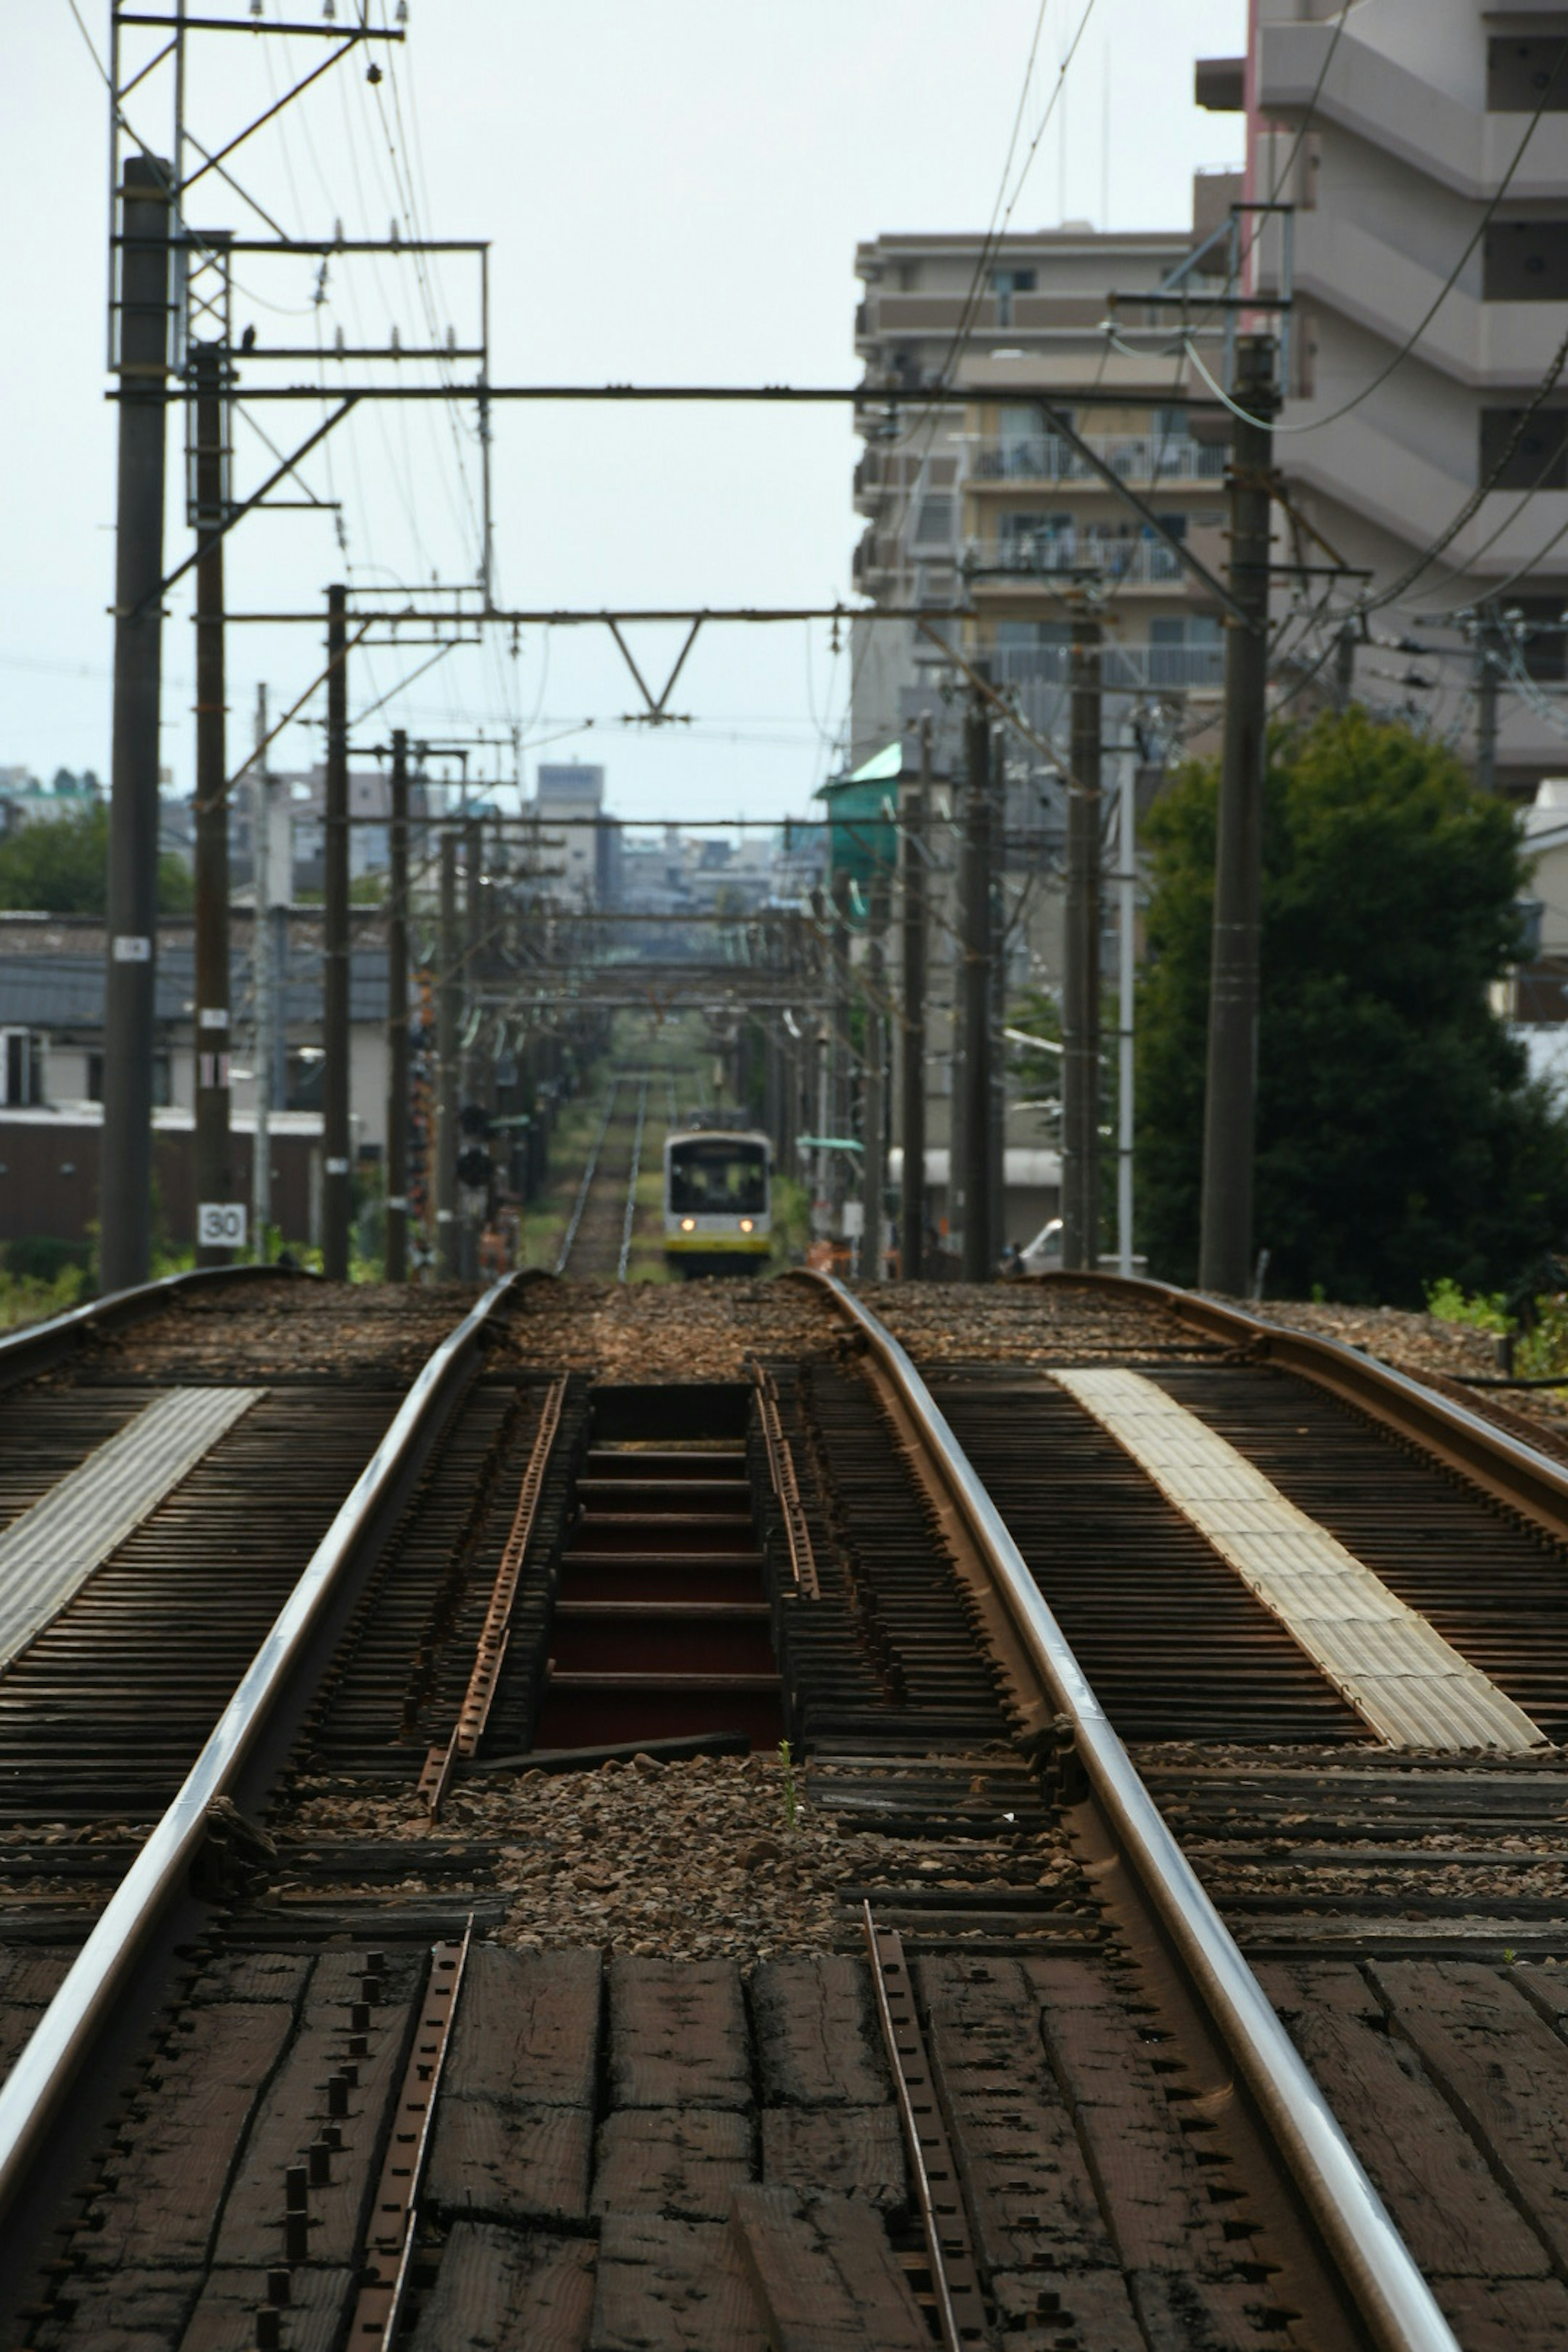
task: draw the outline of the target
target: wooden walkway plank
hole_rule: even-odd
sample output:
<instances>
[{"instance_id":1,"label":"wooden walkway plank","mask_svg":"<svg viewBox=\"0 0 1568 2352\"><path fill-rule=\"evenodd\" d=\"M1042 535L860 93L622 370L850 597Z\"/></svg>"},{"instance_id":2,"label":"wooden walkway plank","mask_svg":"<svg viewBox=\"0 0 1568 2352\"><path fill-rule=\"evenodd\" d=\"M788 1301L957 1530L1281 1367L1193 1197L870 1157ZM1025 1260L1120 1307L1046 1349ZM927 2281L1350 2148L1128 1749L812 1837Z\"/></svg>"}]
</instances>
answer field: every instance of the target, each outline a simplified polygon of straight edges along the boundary
<instances>
[{"instance_id":1,"label":"wooden walkway plank","mask_svg":"<svg viewBox=\"0 0 1568 2352\"><path fill-rule=\"evenodd\" d=\"M249 2117L285 2046L294 2016L288 2005L225 2003L186 2011L149 2073L160 2084L138 2121L136 2100L124 2135L131 2147L118 2161L115 2187L95 2205L102 2220L90 2239L94 2271L127 2264L149 2272L205 2261L223 2193Z\"/></svg>"},{"instance_id":2,"label":"wooden walkway plank","mask_svg":"<svg viewBox=\"0 0 1568 2352\"><path fill-rule=\"evenodd\" d=\"M863 2199L894 2228L904 2228L910 2217L910 2187L899 2110L889 2103L882 2106L813 2109L795 2107L766 2108L761 2116L763 2179L767 2187L806 2189Z\"/></svg>"},{"instance_id":3,"label":"wooden walkway plank","mask_svg":"<svg viewBox=\"0 0 1568 2352\"><path fill-rule=\"evenodd\" d=\"M89 2273L74 2275L54 2308L59 2315L41 2324L31 2340L47 2346L49 2352L162 2352L181 2345L183 2330L202 2283L199 2271L147 2270L129 2267L102 2273Z\"/></svg>"},{"instance_id":4,"label":"wooden walkway plank","mask_svg":"<svg viewBox=\"0 0 1568 2352\"><path fill-rule=\"evenodd\" d=\"M643 2214L609 2214L602 2225L589 2352L767 2352L767 2340L739 2251L726 2225L685 2223Z\"/></svg>"},{"instance_id":5,"label":"wooden walkway plank","mask_svg":"<svg viewBox=\"0 0 1568 2352\"><path fill-rule=\"evenodd\" d=\"M595 2216L611 2211L651 2212L692 2221L724 2221L734 2189L749 2184L753 2177L752 2123L746 2115L718 2108L655 2109L628 2108L611 2115L600 2130L592 2205Z\"/></svg>"},{"instance_id":6,"label":"wooden walkway plank","mask_svg":"<svg viewBox=\"0 0 1568 2352\"><path fill-rule=\"evenodd\" d=\"M1236 2271L1236 2250L1222 2230L1237 2185L1203 2165L1153 2068L1152 2055L1103 1972L1068 1958L1025 1964L1025 1973L1040 2005L1039 2027L1054 2074L1068 2101L1100 2202L1125 2269L1184 2275L1196 2272L1212 2280L1230 2278ZM1221 2212L1210 2190L1226 2189Z\"/></svg>"},{"instance_id":7,"label":"wooden walkway plank","mask_svg":"<svg viewBox=\"0 0 1568 2352\"><path fill-rule=\"evenodd\" d=\"M528 2107L593 2107L597 2078L602 1962L596 1948L525 1953L476 1941L469 1953L444 2076L444 2096L509 2095Z\"/></svg>"},{"instance_id":8,"label":"wooden walkway plank","mask_svg":"<svg viewBox=\"0 0 1568 2352\"><path fill-rule=\"evenodd\" d=\"M991 2283L992 2295L1004 2329L1004 2342L1022 2352L1051 2352L1059 2345L1088 2352L1150 2352L1120 2269L1062 2273L1038 2270L998 2274Z\"/></svg>"},{"instance_id":9,"label":"wooden walkway plank","mask_svg":"<svg viewBox=\"0 0 1568 2352\"><path fill-rule=\"evenodd\" d=\"M257 2340L256 2310L268 2299L266 2271L218 2269L210 2273L183 2336L178 2338L178 2352L253 2352ZM290 2300L283 2318L283 2339L290 2352L332 2352L342 2335L354 2281L349 2269L300 2269L290 2272Z\"/></svg>"},{"instance_id":10,"label":"wooden walkway plank","mask_svg":"<svg viewBox=\"0 0 1568 2352\"><path fill-rule=\"evenodd\" d=\"M730 2224L763 2311L772 2352L931 2352L931 2334L877 2215L861 2200L826 2196L812 2198L784 2189L749 2188L735 2192Z\"/></svg>"},{"instance_id":11,"label":"wooden walkway plank","mask_svg":"<svg viewBox=\"0 0 1568 2352\"><path fill-rule=\"evenodd\" d=\"M1510 1981L1508 1969L1456 1962L1390 1961L1368 1963L1367 1975L1388 2008L1392 2031L1412 2045L1515 2200L1545 2241L1559 2269L1568 2263L1568 2046Z\"/></svg>"},{"instance_id":12,"label":"wooden walkway plank","mask_svg":"<svg viewBox=\"0 0 1568 2352\"><path fill-rule=\"evenodd\" d=\"M610 1969L610 2103L616 2107L710 2106L740 2110L750 2106L752 2096L750 2053L740 1972L732 1963L719 1961L675 1962L617 1956Z\"/></svg>"},{"instance_id":13,"label":"wooden walkway plank","mask_svg":"<svg viewBox=\"0 0 1568 2352\"><path fill-rule=\"evenodd\" d=\"M864 1960L841 1954L816 1954L763 1962L752 1974L751 1994L763 2101L768 2105L877 2107L892 2099L892 2086L876 2021L868 1974Z\"/></svg>"},{"instance_id":14,"label":"wooden walkway plank","mask_svg":"<svg viewBox=\"0 0 1568 2352\"><path fill-rule=\"evenodd\" d=\"M449 2095L444 2085L438 2101L421 2202L437 2213L519 2227L579 2225L586 2221L593 2165L594 2119L589 2107L530 2107L510 2100Z\"/></svg>"},{"instance_id":15,"label":"wooden walkway plank","mask_svg":"<svg viewBox=\"0 0 1568 2352\"><path fill-rule=\"evenodd\" d=\"M1026 2269L1112 2271L1119 2266L1067 2104L1049 2070L1038 2029L1037 2002L1019 1966L1012 1960L928 1958L920 1964L920 1986L929 2011L929 2042L933 2075L949 2126L975 2233L977 2257L985 2273Z\"/></svg>"},{"instance_id":16,"label":"wooden walkway plank","mask_svg":"<svg viewBox=\"0 0 1568 2352\"><path fill-rule=\"evenodd\" d=\"M594 2303L595 2250L591 2240L538 2235L521 2236L501 2229L460 2221L454 2226L444 2251L435 2288L423 2303L409 2342L409 2352L585 2352Z\"/></svg>"},{"instance_id":17,"label":"wooden walkway plank","mask_svg":"<svg viewBox=\"0 0 1568 2352\"><path fill-rule=\"evenodd\" d=\"M1310 2069L1338 2114L1417 2263L1430 2278L1544 2278L1551 2267L1543 2244L1500 2187L1480 2151L1426 2074L1414 2046L1389 2034L1385 2011L1357 1967L1349 1961L1300 1964L1260 1963L1258 1977Z\"/></svg>"},{"instance_id":18,"label":"wooden walkway plank","mask_svg":"<svg viewBox=\"0 0 1568 2352\"><path fill-rule=\"evenodd\" d=\"M287 2169L306 2161L310 2144L328 2118L328 2079L344 2062L350 2012L315 2002L313 1979L306 1993L305 2019L251 2127L223 2212L215 2255L216 2263L238 2268L265 2267L283 2256ZM309 2191L309 2261L324 2265L350 2265L359 2258L365 2214L374 2185L384 2120L401 2082L414 2014L412 2003L381 2002L370 2010L367 2053L353 2061L358 2078L338 2126L343 2145L330 2158L331 2179Z\"/></svg>"}]
</instances>

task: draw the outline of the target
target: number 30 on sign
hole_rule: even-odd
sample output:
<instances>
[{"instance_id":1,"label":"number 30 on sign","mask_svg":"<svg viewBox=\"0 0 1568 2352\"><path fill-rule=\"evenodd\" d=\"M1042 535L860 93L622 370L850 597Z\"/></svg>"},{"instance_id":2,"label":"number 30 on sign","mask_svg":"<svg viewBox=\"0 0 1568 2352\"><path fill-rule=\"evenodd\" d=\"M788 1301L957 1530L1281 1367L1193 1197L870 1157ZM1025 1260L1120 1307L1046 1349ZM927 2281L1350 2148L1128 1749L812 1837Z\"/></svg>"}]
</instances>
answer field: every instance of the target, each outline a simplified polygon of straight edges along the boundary
<instances>
[{"instance_id":1,"label":"number 30 on sign","mask_svg":"<svg viewBox=\"0 0 1568 2352\"><path fill-rule=\"evenodd\" d=\"M241 1248L247 1240L247 1209L243 1203L223 1202L202 1202L197 1207L197 1238L199 1246Z\"/></svg>"}]
</instances>

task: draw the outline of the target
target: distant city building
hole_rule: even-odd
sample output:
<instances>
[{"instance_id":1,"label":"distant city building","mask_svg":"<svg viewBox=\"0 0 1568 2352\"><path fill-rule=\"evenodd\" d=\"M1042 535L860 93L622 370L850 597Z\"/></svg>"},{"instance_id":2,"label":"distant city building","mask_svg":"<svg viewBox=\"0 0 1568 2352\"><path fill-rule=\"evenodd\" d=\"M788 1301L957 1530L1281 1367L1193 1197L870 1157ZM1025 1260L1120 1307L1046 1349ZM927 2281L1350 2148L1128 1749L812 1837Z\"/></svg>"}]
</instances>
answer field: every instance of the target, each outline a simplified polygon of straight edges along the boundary
<instances>
[{"instance_id":1,"label":"distant city building","mask_svg":"<svg viewBox=\"0 0 1568 2352\"><path fill-rule=\"evenodd\" d=\"M536 770L536 795L524 813L538 821L540 831L539 860L545 895L563 905L581 908L616 907L621 899L623 847L620 826L604 811L605 769L601 764L542 762Z\"/></svg>"},{"instance_id":2,"label":"distant city building","mask_svg":"<svg viewBox=\"0 0 1568 2352\"><path fill-rule=\"evenodd\" d=\"M27 824L52 821L79 814L100 804L106 795L95 772L87 769L79 776L63 768L57 771L50 783L45 786L26 767L0 768L0 835Z\"/></svg>"}]
</instances>

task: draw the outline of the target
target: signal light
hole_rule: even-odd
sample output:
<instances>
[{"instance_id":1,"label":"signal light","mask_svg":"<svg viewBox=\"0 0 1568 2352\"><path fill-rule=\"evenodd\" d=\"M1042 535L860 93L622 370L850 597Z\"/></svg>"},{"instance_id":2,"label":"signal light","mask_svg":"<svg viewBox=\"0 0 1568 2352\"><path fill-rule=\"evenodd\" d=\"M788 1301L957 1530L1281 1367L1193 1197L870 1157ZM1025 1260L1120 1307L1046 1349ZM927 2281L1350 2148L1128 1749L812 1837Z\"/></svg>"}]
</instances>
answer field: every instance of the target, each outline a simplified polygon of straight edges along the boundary
<instances>
[{"instance_id":1,"label":"signal light","mask_svg":"<svg viewBox=\"0 0 1568 2352\"><path fill-rule=\"evenodd\" d=\"M696 1222L693 1217L688 1216L682 1218L680 1222L681 1232L689 1233L696 1231Z\"/></svg>"},{"instance_id":2,"label":"signal light","mask_svg":"<svg viewBox=\"0 0 1568 2352\"><path fill-rule=\"evenodd\" d=\"M750 1218L744 1217L740 1220L740 1229L742 1234L751 1234L753 1229L753 1221Z\"/></svg>"}]
</instances>

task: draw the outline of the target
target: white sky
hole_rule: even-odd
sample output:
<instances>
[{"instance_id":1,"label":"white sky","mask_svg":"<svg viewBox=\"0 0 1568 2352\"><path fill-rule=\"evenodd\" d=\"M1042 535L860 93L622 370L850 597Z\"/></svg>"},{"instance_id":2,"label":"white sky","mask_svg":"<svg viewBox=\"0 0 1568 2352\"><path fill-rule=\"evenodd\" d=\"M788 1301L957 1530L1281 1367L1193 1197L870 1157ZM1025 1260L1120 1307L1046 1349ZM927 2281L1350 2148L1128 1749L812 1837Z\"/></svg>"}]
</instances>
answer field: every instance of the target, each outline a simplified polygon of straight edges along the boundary
<instances>
[{"instance_id":1,"label":"white sky","mask_svg":"<svg viewBox=\"0 0 1568 2352\"><path fill-rule=\"evenodd\" d=\"M491 238L492 380L852 383L855 241L885 230L974 230L990 218L1038 9L1030 0L805 0L753 10L727 0L411 0L407 45L392 55L402 115L347 62L233 159L237 175L291 233L385 236L396 203L384 122L413 149L424 234ZM108 769L115 412L103 401L106 176L103 88L67 0L0 0L0 137L14 207L2 275L6 359L0 383L0 765ZM499 411L495 461L499 594L527 606L829 603L850 594L855 439L847 411L513 407ZM695 723L655 731L617 724L637 695L604 632L527 632L518 656L455 654L367 724L366 740L400 719L416 735L503 733L515 714L541 757L603 761L619 813L702 819L802 811L831 761L848 679L824 627L711 631L698 644L671 699ZM1192 170L1239 158L1240 123L1192 107L1192 59L1240 49L1246 0L1094 0L1060 110L1047 130L1012 220L1016 229L1087 216L1121 227L1187 226ZM475 559L447 417L433 407L358 414L305 468L318 493L342 497L355 579L472 578ZM344 568L322 516L251 517L229 540L230 608L310 607ZM187 121L209 150L238 129L326 45L196 36ZM319 634L300 628L229 632L230 765L247 745L258 679L284 709L321 667ZM413 270L334 265L327 320L353 341L420 340L422 316ZM176 589L164 640L163 761L188 791L192 759L190 602ZM240 281L297 316L238 303L262 340L314 341L313 265L247 262ZM1020 152L1037 127L1085 0L1048 0ZM350 710L363 709L425 656L356 658ZM177 424L171 436L167 567L188 551ZM200 226L258 227L210 178L190 209ZM150 145L167 147L167 100L153 83L131 117ZM260 413L276 440L292 447L317 413L298 405ZM301 721L274 752L279 765L310 765L320 736ZM447 268L438 315L467 336L461 273ZM321 0L264 0L268 16L315 21ZM77 0L96 47L106 47L106 0ZM634 646L648 676L674 654L647 631ZM239 487L259 478L258 445L240 442ZM200 14L247 16L247 0L204 0Z\"/></svg>"}]
</instances>

